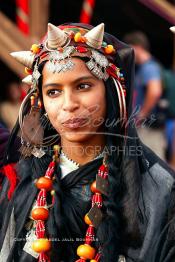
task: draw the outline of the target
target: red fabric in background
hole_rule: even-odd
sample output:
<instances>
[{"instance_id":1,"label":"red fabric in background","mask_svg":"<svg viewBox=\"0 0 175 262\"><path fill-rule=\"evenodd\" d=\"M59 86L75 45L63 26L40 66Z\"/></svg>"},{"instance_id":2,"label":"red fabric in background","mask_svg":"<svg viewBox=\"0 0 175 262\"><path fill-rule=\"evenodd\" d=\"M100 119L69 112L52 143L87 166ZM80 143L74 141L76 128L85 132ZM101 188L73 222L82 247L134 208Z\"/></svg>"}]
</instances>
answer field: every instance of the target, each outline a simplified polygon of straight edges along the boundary
<instances>
[{"instance_id":1,"label":"red fabric in background","mask_svg":"<svg viewBox=\"0 0 175 262\"><path fill-rule=\"evenodd\" d=\"M29 24L28 20L29 10L29 0L16 0L16 21L17 25L22 32L27 35L29 32Z\"/></svg>"},{"instance_id":2,"label":"red fabric in background","mask_svg":"<svg viewBox=\"0 0 175 262\"><path fill-rule=\"evenodd\" d=\"M93 11L95 4L95 0L84 0L81 13L80 16L80 23L86 23L90 24L93 12ZM88 10L86 8L87 5L88 7L91 11L89 13Z\"/></svg>"}]
</instances>

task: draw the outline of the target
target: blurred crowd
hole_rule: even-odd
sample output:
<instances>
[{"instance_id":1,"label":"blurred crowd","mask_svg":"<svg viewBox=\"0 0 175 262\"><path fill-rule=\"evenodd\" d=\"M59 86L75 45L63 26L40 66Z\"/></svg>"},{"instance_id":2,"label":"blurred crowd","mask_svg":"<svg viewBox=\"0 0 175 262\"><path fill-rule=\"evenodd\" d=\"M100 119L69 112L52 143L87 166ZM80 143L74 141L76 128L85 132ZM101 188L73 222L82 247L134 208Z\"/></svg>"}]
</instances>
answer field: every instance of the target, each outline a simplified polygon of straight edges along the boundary
<instances>
[{"instance_id":1,"label":"blurred crowd","mask_svg":"<svg viewBox=\"0 0 175 262\"><path fill-rule=\"evenodd\" d=\"M171 69L167 69L158 61L151 52L149 40L143 32L135 31L124 36L123 41L132 46L135 54L135 60L136 64L135 73L135 82L133 100L133 111L136 115L136 120L137 129L140 139L149 147L161 158L167 161L171 167L175 169L175 72ZM11 131L17 119L20 105L28 90L29 86L13 81L5 87L5 95L3 99L1 99L0 106L0 126L3 126Z\"/></svg>"},{"instance_id":2,"label":"blurred crowd","mask_svg":"<svg viewBox=\"0 0 175 262\"><path fill-rule=\"evenodd\" d=\"M171 69L166 69L154 56L151 52L151 49L149 40L143 32L135 31L124 36L124 41L133 47L135 55L136 68L135 71L135 81L133 101L133 110L137 111L136 117L138 121L137 129L140 139L162 159L165 160L175 169L175 98L175 72Z\"/></svg>"}]
</instances>

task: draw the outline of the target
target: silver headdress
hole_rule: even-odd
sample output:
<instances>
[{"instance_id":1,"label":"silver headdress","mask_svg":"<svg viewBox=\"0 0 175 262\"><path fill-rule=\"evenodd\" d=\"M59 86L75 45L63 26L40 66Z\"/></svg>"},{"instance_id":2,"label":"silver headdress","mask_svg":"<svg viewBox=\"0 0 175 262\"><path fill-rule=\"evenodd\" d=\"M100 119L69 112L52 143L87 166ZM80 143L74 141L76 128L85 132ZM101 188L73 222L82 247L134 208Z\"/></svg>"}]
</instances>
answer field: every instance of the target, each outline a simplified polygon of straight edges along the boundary
<instances>
[{"instance_id":1,"label":"silver headdress","mask_svg":"<svg viewBox=\"0 0 175 262\"><path fill-rule=\"evenodd\" d=\"M74 64L71 58L75 56L78 57L87 57L88 59L86 65L91 72L93 74L98 78L105 81L111 76L115 80L114 83L116 87L119 100L121 117L126 118L126 112L125 97L126 93L123 81L123 76L121 76L120 71L115 65L111 63L110 58L116 51L113 45L109 44L104 41L104 24L102 23L95 27L89 30L75 26L67 26L57 27L49 23L48 26L48 31L47 35L41 44L39 45L34 44L31 49L31 51L24 51L11 53L12 56L18 61L24 65L30 70L32 69L32 75L27 77L22 80L28 84L32 84L33 89L36 89L40 75L38 71L38 65L44 61L48 61L48 68L54 73L65 72L65 71L73 69Z\"/></svg>"}]
</instances>

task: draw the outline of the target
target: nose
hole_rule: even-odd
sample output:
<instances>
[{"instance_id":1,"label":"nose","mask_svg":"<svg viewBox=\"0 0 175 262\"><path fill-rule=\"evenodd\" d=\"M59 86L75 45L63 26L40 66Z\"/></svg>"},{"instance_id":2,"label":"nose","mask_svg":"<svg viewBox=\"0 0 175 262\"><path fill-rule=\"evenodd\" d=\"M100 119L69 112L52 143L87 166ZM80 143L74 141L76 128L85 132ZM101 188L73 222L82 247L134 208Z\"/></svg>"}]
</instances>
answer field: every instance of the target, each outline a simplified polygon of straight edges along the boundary
<instances>
[{"instance_id":1,"label":"nose","mask_svg":"<svg viewBox=\"0 0 175 262\"><path fill-rule=\"evenodd\" d=\"M72 112L79 108L79 104L78 99L76 95L77 94L72 93L74 92L70 90L65 90L64 94L63 103L63 110L68 112Z\"/></svg>"}]
</instances>

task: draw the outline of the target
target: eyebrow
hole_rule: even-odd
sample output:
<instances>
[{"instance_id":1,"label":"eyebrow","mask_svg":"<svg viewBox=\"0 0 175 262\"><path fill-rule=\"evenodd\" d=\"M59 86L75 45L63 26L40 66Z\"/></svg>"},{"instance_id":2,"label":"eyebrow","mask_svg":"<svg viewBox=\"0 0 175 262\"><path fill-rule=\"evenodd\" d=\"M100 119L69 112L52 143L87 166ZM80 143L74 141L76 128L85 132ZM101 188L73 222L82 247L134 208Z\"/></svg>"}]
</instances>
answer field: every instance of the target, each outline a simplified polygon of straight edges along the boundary
<instances>
[{"instance_id":1,"label":"eyebrow","mask_svg":"<svg viewBox=\"0 0 175 262\"><path fill-rule=\"evenodd\" d=\"M79 82L83 80L88 80L93 79L94 81L94 77L92 76L84 76L80 77L70 83L73 84L77 84L75 83ZM59 83L48 83L44 85L43 84L43 88L46 88L50 86L55 87L59 87L63 85Z\"/></svg>"}]
</instances>

